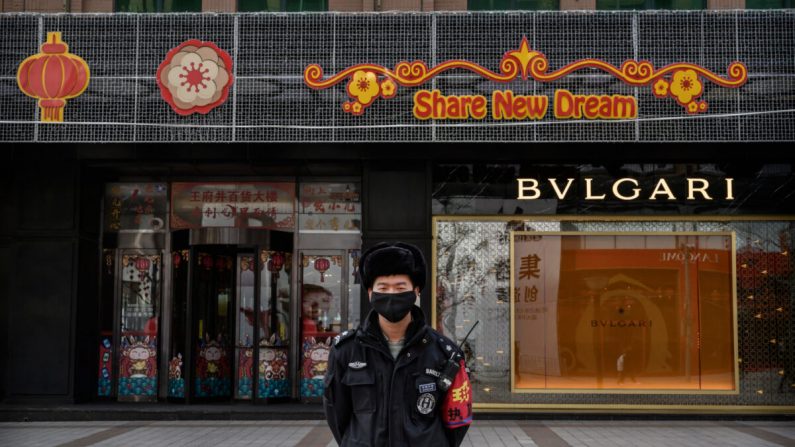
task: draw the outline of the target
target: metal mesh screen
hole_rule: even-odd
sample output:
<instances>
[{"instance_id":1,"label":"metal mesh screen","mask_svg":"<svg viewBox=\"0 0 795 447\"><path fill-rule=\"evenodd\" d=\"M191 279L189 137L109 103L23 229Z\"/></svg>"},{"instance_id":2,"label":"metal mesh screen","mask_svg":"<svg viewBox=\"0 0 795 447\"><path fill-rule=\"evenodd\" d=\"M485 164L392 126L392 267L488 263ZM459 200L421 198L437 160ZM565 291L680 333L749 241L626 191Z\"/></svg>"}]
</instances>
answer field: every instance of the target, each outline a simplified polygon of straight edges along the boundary
<instances>
[{"instance_id":1,"label":"metal mesh screen","mask_svg":"<svg viewBox=\"0 0 795 447\"><path fill-rule=\"evenodd\" d=\"M791 371L795 364L795 353L789 347L795 334L791 311L795 294L789 249L794 226L792 221L653 221L591 221L535 220L531 217L516 216L515 220L479 218L446 221L440 216L435 223L436 324L441 333L460 341L475 321L479 320L481 325L470 337L465 350L471 370L475 402L490 404L596 404L702 406L791 406L795 404L795 385ZM740 389L737 395L659 394L593 394L586 392L558 393L510 393L511 360L509 247L511 230L599 232L674 232L678 231L719 232L735 232L737 244L737 332L739 352Z\"/></svg>"},{"instance_id":2,"label":"metal mesh screen","mask_svg":"<svg viewBox=\"0 0 795 447\"><path fill-rule=\"evenodd\" d=\"M382 13L378 14L312 13L204 14L0 14L3 56L0 65L0 141L150 142L191 141L245 142L487 141L786 141L795 139L795 11L735 11L551 12ZM358 63L374 63L393 69L398 62L420 60L431 66L453 59L469 60L497 72L502 54L517 48L525 36L532 48L545 53L552 70L584 58L597 58L619 67L627 59L648 60L657 68L676 62L691 62L725 77L727 66L737 59L748 66L748 83L736 90L705 83L704 99L709 100L709 111L691 116L672 100L655 99L650 88L632 87L601 71L586 68L550 84L518 79L505 85L459 69L444 73L420 88L438 88L445 94L484 94L508 88L519 94L552 95L555 89L564 88L583 93L633 95L638 101L638 118L618 121L557 120L550 113L541 121L502 122L491 119L450 122L441 120L420 121L412 115L412 96L418 88L400 87L395 98L373 104L361 117L342 112L341 104L347 99L344 82L325 90L312 90L303 83L303 70L310 64L319 64L328 77ZM179 116L161 99L154 73L169 50L191 38L213 42L232 56L235 81L226 102L206 115ZM93 76L84 94L67 102L64 123L40 123L35 100L22 95L15 82L16 70L24 58L35 53L49 31L60 31L71 52L87 60Z\"/></svg>"}]
</instances>

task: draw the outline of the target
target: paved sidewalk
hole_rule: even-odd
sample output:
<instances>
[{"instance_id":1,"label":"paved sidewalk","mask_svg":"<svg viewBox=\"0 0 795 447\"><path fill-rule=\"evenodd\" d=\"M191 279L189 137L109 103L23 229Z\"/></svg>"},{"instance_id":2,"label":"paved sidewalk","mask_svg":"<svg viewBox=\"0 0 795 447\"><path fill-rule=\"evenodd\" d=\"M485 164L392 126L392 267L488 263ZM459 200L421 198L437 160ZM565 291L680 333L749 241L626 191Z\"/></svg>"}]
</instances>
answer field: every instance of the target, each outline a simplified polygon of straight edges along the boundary
<instances>
[{"instance_id":1,"label":"paved sidewalk","mask_svg":"<svg viewBox=\"0 0 795 447\"><path fill-rule=\"evenodd\" d=\"M789 421L514 421L476 420L463 445L477 447L514 446L562 447L573 446L630 446L645 447L668 446L684 447L741 446L795 446L795 422ZM17 447L38 446L81 447L87 446L122 447L149 446L170 446L289 447L293 446L322 447L337 446L323 421L187 421L121 422L93 422L12 422L0 423L0 445Z\"/></svg>"}]
</instances>

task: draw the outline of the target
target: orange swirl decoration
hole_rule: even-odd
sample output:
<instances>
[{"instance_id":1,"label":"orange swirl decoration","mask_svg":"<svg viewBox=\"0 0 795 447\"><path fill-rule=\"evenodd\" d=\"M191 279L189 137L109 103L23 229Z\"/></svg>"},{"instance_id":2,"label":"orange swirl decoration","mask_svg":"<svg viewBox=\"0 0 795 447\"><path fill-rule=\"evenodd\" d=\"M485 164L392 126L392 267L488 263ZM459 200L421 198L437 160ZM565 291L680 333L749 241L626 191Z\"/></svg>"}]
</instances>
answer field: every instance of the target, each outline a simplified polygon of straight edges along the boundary
<instances>
[{"instance_id":1,"label":"orange swirl decoration","mask_svg":"<svg viewBox=\"0 0 795 447\"><path fill-rule=\"evenodd\" d=\"M656 70L650 61L627 60L618 67L599 59L584 59L573 62L549 73L549 62L543 53L529 49L527 38L523 38L518 49L506 52L501 59L498 72L494 72L476 63L463 60L450 60L430 68L423 61L399 62L392 71L384 66L373 64L360 64L349 67L327 79L323 79L323 70L318 64L310 64L304 71L304 83L311 88L320 90L329 88L348 79L348 93L352 101L343 102L343 111L359 115L378 98L389 99L396 96L396 84L405 87L416 87L449 70L462 69L494 82L510 82L520 77L546 83L555 81L579 70L588 69L602 71L631 86L643 86L652 85L653 94L658 98L671 97L689 113L702 113L708 109L706 101L698 100L703 92L703 78L717 85L728 88L738 88L747 82L748 74L746 66L737 60L727 67L727 77L722 77L703 67L688 63L673 63Z\"/></svg>"}]
</instances>

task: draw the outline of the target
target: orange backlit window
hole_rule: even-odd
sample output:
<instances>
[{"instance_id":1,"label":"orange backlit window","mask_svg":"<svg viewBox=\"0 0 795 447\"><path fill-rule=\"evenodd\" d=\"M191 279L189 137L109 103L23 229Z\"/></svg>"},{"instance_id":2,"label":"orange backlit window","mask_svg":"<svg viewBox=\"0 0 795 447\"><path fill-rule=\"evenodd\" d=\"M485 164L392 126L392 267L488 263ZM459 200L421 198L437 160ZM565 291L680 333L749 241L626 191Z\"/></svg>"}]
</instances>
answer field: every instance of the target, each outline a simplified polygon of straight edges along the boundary
<instances>
[{"instance_id":1,"label":"orange backlit window","mask_svg":"<svg viewBox=\"0 0 795 447\"><path fill-rule=\"evenodd\" d=\"M512 358L512 391L519 392L587 390L610 392L737 392L734 254L733 234L729 233L557 233L513 232L512 236L511 261L512 304L511 308Z\"/></svg>"}]
</instances>

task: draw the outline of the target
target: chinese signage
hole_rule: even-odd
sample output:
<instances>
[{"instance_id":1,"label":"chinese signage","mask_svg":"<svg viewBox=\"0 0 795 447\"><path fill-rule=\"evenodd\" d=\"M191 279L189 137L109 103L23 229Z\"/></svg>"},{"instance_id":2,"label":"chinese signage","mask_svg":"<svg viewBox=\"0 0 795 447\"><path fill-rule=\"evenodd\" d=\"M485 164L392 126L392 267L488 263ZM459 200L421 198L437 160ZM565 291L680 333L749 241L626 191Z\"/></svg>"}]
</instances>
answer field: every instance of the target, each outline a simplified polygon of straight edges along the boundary
<instances>
[{"instance_id":1,"label":"chinese signage","mask_svg":"<svg viewBox=\"0 0 795 447\"><path fill-rule=\"evenodd\" d=\"M361 231L361 208L359 184L355 183L301 183L299 199L299 213L300 231L305 233L346 232L357 233Z\"/></svg>"},{"instance_id":2,"label":"chinese signage","mask_svg":"<svg viewBox=\"0 0 795 447\"><path fill-rule=\"evenodd\" d=\"M151 230L156 231L165 231L165 224L167 212L167 188L165 183L111 183L106 185L104 211L104 228L106 232L133 231Z\"/></svg>"},{"instance_id":3,"label":"chinese signage","mask_svg":"<svg viewBox=\"0 0 795 447\"><path fill-rule=\"evenodd\" d=\"M476 63L464 60L450 60L429 68L424 61L400 62L392 69L376 64L360 64L349 67L323 80L323 68L316 64L308 65L304 72L304 82L312 89L326 89L346 81L346 92L350 99L342 103L343 111L359 116L378 99L388 100L396 96L398 87L418 87L447 71L456 69L468 71L490 81L507 83L519 79L550 83L576 72L586 69L601 71L632 87L650 87L653 95L659 99L672 98L689 114L705 113L708 109L708 102L702 98L706 81L727 88L738 88L747 82L747 69L742 62L736 61L727 66L727 75L723 77L701 66L689 63L673 63L657 69L649 60L627 60L619 67L597 59L583 59L551 71L545 54L530 49L527 39L523 38L519 48L505 53L496 72ZM482 120L488 116L496 120L542 120L549 114L550 104L555 119L600 120L636 119L638 115L637 97L630 95L597 95L561 89L555 90L551 98L545 95L519 95L508 89L492 91L490 98L484 95L445 95L439 90L417 90L413 97L413 116L420 120L434 119L445 120Z\"/></svg>"},{"instance_id":4,"label":"chinese signage","mask_svg":"<svg viewBox=\"0 0 795 447\"><path fill-rule=\"evenodd\" d=\"M286 182L249 182L247 183L173 183L172 188L172 201L171 228L176 229L211 227L262 228L273 229L294 229L295 197L295 184Z\"/></svg>"},{"instance_id":5,"label":"chinese signage","mask_svg":"<svg viewBox=\"0 0 795 447\"><path fill-rule=\"evenodd\" d=\"M662 393L678 390L697 392L732 393L737 391L737 371L736 312L733 263L734 237L728 233L620 233L528 232L511 232L511 283L512 385L513 392L531 392L535 390L624 390L639 393Z\"/></svg>"}]
</instances>

